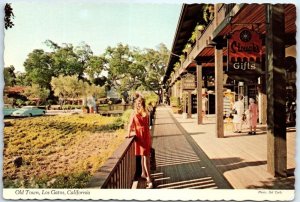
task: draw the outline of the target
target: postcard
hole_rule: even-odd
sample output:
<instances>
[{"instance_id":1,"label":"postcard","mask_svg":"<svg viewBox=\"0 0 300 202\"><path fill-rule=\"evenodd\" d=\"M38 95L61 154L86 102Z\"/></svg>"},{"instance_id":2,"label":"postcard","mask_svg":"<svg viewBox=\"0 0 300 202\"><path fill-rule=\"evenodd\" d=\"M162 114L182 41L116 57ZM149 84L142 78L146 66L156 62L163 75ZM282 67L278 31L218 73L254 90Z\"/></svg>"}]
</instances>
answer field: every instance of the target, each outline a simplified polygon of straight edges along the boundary
<instances>
[{"instance_id":1,"label":"postcard","mask_svg":"<svg viewBox=\"0 0 300 202\"><path fill-rule=\"evenodd\" d=\"M296 5L291 3L238 3L182 2L70 1L15 1L3 3L4 14L3 121L3 199L8 200L138 200L216 200L289 201L295 198L296 141L296 100L297 96L296 61Z\"/></svg>"}]
</instances>

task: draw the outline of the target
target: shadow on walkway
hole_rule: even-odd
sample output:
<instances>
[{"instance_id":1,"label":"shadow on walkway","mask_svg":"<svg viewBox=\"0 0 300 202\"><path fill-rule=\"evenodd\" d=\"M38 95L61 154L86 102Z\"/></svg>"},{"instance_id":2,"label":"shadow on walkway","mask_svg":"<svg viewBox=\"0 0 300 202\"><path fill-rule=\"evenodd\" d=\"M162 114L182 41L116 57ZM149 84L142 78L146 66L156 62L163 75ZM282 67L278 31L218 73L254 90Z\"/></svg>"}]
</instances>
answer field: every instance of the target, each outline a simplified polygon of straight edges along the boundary
<instances>
[{"instance_id":1,"label":"shadow on walkway","mask_svg":"<svg viewBox=\"0 0 300 202\"><path fill-rule=\"evenodd\" d=\"M180 125L171 115L167 108L159 107L157 110L153 133L153 141L152 145L156 151L156 161L157 167L156 171L151 174L154 181L155 188L170 189L194 188L197 189L232 189L230 185L222 175L211 162L203 152L199 152L200 149L195 142L191 144L191 138L185 133Z\"/></svg>"}]
</instances>

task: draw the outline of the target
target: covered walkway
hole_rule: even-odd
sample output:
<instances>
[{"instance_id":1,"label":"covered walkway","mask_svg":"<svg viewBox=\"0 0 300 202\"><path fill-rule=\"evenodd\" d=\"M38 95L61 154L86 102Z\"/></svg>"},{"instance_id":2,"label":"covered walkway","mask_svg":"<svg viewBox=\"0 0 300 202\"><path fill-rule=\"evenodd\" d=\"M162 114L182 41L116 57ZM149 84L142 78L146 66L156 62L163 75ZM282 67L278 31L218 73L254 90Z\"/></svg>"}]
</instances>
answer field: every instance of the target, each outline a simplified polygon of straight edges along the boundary
<instances>
[{"instance_id":1,"label":"covered walkway","mask_svg":"<svg viewBox=\"0 0 300 202\"><path fill-rule=\"evenodd\" d=\"M295 179L293 175L286 178L275 178L267 172L267 138L266 133L262 132L258 135L252 136L244 134L227 134L225 138L219 138L215 137L215 122L214 117L209 117L204 120L204 124L198 126L196 117L189 119L183 119L182 116L177 114L173 115L169 107L158 107L153 132L153 146L156 151L157 170L151 174L155 183L155 188L179 188L218 189L228 189L233 188L240 189L251 188L284 189L294 189L294 183ZM295 167L295 137L296 133L292 128L287 134L287 150L288 157L287 166L289 170L293 171ZM144 186L142 182L139 186L141 188Z\"/></svg>"}]
</instances>

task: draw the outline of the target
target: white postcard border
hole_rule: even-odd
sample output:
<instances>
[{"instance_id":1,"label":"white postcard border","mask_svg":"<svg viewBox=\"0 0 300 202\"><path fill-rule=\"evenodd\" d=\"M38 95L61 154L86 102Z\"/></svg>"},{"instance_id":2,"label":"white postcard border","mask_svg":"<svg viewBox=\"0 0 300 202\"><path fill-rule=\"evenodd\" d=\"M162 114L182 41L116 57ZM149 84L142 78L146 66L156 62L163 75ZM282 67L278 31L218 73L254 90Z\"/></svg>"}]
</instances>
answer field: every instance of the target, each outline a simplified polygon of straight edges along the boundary
<instances>
[{"instance_id":1,"label":"white postcard border","mask_svg":"<svg viewBox=\"0 0 300 202\"><path fill-rule=\"evenodd\" d=\"M168 200L175 201L181 200L185 201L190 200L235 200L239 201L248 200L262 201L266 200L271 201L289 201L294 200L295 194L295 190L267 190L263 189L257 190L248 190L244 189L240 190L216 189L208 190L197 190L187 189L183 190L173 189L166 189L162 190L152 189L98 189L28 189L3 189L3 198L9 200L23 199L30 200L36 199L40 200L45 199L52 199L91 200L89 199L98 200Z\"/></svg>"}]
</instances>

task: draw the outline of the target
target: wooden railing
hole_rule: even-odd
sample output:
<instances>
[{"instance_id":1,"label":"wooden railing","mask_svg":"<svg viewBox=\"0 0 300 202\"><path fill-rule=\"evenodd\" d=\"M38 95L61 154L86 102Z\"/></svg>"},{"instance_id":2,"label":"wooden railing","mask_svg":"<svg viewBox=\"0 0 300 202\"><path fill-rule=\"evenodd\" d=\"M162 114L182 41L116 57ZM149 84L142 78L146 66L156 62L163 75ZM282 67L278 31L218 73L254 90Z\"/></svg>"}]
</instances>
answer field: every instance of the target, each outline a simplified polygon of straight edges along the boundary
<instances>
[{"instance_id":1,"label":"wooden railing","mask_svg":"<svg viewBox=\"0 0 300 202\"><path fill-rule=\"evenodd\" d=\"M136 170L136 160L134 142L134 138L132 137L130 138L126 138L122 145L121 145L98 171L94 175L88 184L86 188L115 189L131 189Z\"/></svg>"}]
</instances>

